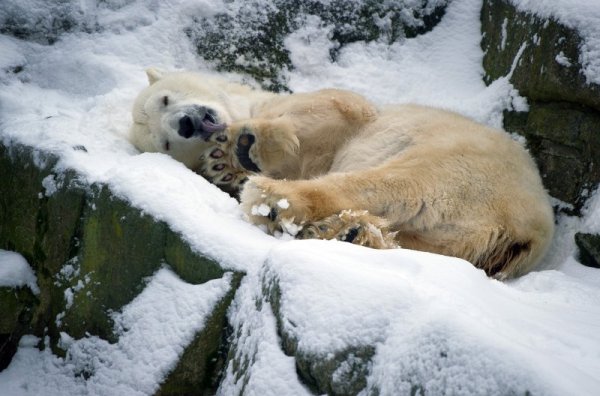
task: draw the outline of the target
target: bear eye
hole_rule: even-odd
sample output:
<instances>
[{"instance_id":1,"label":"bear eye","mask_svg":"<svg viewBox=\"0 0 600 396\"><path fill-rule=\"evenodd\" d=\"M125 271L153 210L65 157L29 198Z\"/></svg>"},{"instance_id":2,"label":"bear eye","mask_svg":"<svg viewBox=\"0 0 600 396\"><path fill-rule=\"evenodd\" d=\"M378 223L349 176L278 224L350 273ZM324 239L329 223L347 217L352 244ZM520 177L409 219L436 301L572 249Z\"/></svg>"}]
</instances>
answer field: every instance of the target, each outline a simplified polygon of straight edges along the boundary
<instances>
[{"instance_id":1,"label":"bear eye","mask_svg":"<svg viewBox=\"0 0 600 396\"><path fill-rule=\"evenodd\" d=\"M163 95L162 102L165 107L166 106L169 104L169 97L165 95L164 97Z\"/></svg>"}]
</instances>

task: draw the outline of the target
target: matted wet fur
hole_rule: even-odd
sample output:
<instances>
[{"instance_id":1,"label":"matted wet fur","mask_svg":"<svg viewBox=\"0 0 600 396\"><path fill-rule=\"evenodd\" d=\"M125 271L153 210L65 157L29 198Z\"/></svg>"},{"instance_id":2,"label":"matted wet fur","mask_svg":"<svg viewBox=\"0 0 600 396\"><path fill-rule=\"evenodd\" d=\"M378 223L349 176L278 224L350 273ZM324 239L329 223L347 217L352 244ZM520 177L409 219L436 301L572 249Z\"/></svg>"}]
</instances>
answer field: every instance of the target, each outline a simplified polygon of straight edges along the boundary
<instances>
[{"instance_id":1,"label":"matted wet fur","mask_svg":"<svg viewBox=\"0 0 600 396\"><path fill-rule=\"evenodd\" d=\"M252 223L262 226L271 233L286 231L300 238L338 239L375 248L402 247L464 258L496 278L514 277L529 271L543 256L553 235L553 213L535 164L527 152L503 132L489 128L452 112L416 105L396 105L378 109L360 95L344 90L329 89L316 92L278 95L224 80L218 77L192 73L166 73L150 68L147 72L150 84L139 96L134 104L131 140L140 150L164 152L181 161L223 189L240 198L242 208Z\"/></svg>"}]
</instances>

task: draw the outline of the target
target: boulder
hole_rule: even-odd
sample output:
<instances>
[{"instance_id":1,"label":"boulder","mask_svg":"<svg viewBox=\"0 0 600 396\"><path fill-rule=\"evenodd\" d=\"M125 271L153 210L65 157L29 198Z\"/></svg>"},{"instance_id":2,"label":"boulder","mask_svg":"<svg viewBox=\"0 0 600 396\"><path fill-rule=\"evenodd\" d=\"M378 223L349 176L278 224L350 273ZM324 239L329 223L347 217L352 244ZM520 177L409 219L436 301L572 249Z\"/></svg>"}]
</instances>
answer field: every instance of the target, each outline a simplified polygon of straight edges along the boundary
<instances>
[{"instance_id":1,"label":"boulder","mask_svg":"<svg viewBox=\"0 0 600 396\"><path fill-rule=\"evenodd\" d=\"M284 39L291 33L315 22L328 31L327 35L333 44L330 54L333 62L338 51L346 45L358 41L383 40L388 43L418 35L431 30L441 19L444 14L448 0L421 0L408 2L380 2L369 0L356 0L352 1L338 0L329 1L309 0L294 1L276 0L265 2L236 0L226 3L226 10L212 17L194 17L193 24L185 30L203 58L214 63L217 70L246 73L256 79L264 88L276 91L287 91L285 72L293 67Z\"/></svg>"},{"instance_id":2,"label":"boulder","mask_svg":"<svg viewBox=\"0 0 600 396\"><path fill-rule=\"evenodd\" d=\"M582 233L575 233L575 241L579 249L579 258L581 263L591 267L600 268L600 235L596 234Z\"/></svg>"},{"instance_id":3,"label":"boulder","mask_svg":"<svg viewBox=\"0 0 600 396\"><path fill-rule=\"evenodd\" d=\"M358 345L345 348L334 353L315 353L301 349L298 340L292 332L287 331L283 324L284 316L281 311L281 302L282 296L278 281L276 277L269 280L265 278L265 283L270 285L266 291L266 299L270 302L276 318L278 334L281 340L281 345L284 353L295 358L297 372L300 380L316 394L341 395L358 395L367 385L367 377L369 373L372 359L375 353L375 345Z\"/></svg>"},{"instance_id":4,"label":"boulder","mask_svg":"<svg viewBox=\"0 0 600 396\"><path fill-rule=\"evenodd\" d=\"M35 272L40 293L35 297L26 289L0 289L0 303L3 313L0 325L0 370L8 365L23 334L32 334L43 339L48 335L53 353L64 356L60 341L62 331L75 339L93 335L114 343L118 338L111 314L129 303L144 289L148 278L163 265L169 265L180 278L189 283L199 284L225 276L226 272L217 262L192 249L184 239L165 224L144 213L113 193L107 185L89 185L73 171L56 171L57 157L22 145L0 145L0 173L5 176L0 184L0 248L18 252L25 257ZM219 377L223 359L218 359L226 339L226 313L243 273L233 273L230 291L215 308L203 328L185 351L178 365L165 380L161 394L196 394L216 387L215 382Z\"/></svg>"},{"instance_id":5,"label":"boulder","mask_svg":"<svg viewBox=\"0 0 600 396\"><path fill-rule=\"evenodd\" d=\"M19 340L24 333L28 330L32 320L32 314L36 310L38 303L37 299L27 287L12 288L6 287L0 287L0 311L3 313L0 316L0 371L7 367L12 357L16 352Z\"/></svg>"},{"instance_id":6,"label":"boulder","mask_svg":"<svg viewBox=\"0 0 600 396\"><path fill-rule=\"evenodd\" d=\"M586 80L580 63L583 39L578 31L553 18L542 18L532 13L519 10L510 0L486 0L483 4L481 15L483 37L481 43L484 54L483 64L485 72L484 80L488 85L499 78L507 76L522 96L526 97L529 104L529 112L506 111L504 115L504 126L507 131L514 132L526 137L528 148L536 159L544 182L551 195L568 205L560 205L570 213L578 214L591 192L600 183L600 164L596 158L600 148L600 86Z\"/></svg>"}]
</instances>

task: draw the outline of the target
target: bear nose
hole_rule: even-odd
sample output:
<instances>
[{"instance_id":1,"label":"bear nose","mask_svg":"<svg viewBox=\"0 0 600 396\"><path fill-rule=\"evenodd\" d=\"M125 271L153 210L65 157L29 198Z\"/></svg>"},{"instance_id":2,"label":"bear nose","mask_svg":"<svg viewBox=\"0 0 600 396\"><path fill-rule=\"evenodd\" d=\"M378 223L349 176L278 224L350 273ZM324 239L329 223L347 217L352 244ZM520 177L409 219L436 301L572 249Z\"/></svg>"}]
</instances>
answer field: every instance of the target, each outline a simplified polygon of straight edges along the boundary
<instances>
[{"instance_id":1,"label":"bear nose","mask_svg":"<svg viewBox=\"0 0 600 396\"><path fill-rule=\"evenodd\" d=\"M187 139L197 136L207 141L215 133L220 133L226 129L226 125L219 123L213 110L202 106L191 106L184 111L184 115L179 120L178 134Z\"/></svg>"},{"instance_id":2,"label":"bear nose","mask_svg":"<svg viewBox=\"0 0 600 396\"><path fill-rule=\"evenodd\" d=\"M178 134L183 137L187 139L193 136L195 131L199 128L201 121L200 117L194 116L184 115L179 121L179 125Z\"/></svg>"}]
</instances>

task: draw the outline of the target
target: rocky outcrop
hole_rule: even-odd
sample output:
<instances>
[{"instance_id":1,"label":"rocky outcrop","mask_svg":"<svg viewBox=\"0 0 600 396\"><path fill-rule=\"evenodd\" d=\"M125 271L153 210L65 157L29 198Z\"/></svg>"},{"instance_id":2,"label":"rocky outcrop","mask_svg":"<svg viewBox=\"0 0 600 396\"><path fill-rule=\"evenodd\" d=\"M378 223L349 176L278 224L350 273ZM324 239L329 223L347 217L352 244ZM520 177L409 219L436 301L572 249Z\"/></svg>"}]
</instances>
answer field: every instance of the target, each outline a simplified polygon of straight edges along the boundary
<instances>
[{"instance_id":1,"label":"rocky outcrop","mask_svg":"<svg viewBox=\"0 0 600 396\"><path fill-rule=\"evenodd\" d=\"M75 172L59 172L55 171L56 157L20 145L0 146L0 172L3 176L0 186L0 248L18 252L24 256L35 271L40 293L34 296L25 288L18 289L0 288L0 304L3 314L0 322L0 368L6 367L16 350L17 343L23 334L33 334L41 338L48 336L53 353L64 355L59 342L61 331L76 339L91 335L113 342L117 341L111 312L119 310L134 299L146 285L145 279L166 263L186 282L198 284L222 277L227 273L217 262L192 250L184 240L164 223L143 213L112 193L106 185L86 185ZM230 291L215 308L203 328L185 351L178 365L166 379L160 394L197 394L215 387L223 364L223 344L226 337L226 311L243 274L237 272L232 278Z\"/></svg>"},{"instance_id":2,"label":"rocky outcrop","mask_svg":"<svg viewBox=\"0 0 600 396\"><path fill-rule=\"evenodd\" d=\"M578 213L587 198L600 181L600 164L597 153L600 149L600 86L587 81L580 63L583 39L578 31L553 18L543 19L531 13L520 11L508 0L485 0L481 14L483 38L481 43L484 53L485 82L489 84L506 75L521 95L526 97L529 104L529 112L505 111L504 128L510 132L516 132L527 138L528 147L536 159L545 184L552 196L564 202L568 213Z\"/></svg>"},{"instance_id":3,"label":"rocky outcrop","mask_svg":"<svg viewBox=\"0 0 600 396\"><path fill-rule=\"evenodd\" d=\"M579 258L581 263L591 267L600 268L600 235L591 234L587 233L575 233L575 241L579 249Z\"/></svg>"},{"instance_id":4,"label":"rocky outcrop","mask_svg":"<svg viewBox=\"0 0 600 396\"><path fill-rule=\"evenodd\" d=\"M6 287L0 287L0 304L2 315L0 315L0 371L7 367L12 357L16 352L18 343L20 338L27 330L32 320L32 314L36 311L39 301L27 287L12 288Z\"/></svg>"},{"instance_id":5,"label":"rocky outcrop","mask_svg":"<svg viewBox=\"0 0 600 396\"><path fill-rule=\"evenodd\" d=\"M316 394L341 395L356 395L367 386L367 377L369 373L372 358L375 353L375 346L369 345L358 345L331 353L323 354L317 354L301 349L295 335L288 331L283 324L283 316L281 312L281 305L282 293L276 277L272 279L264 279L264 283L268 285L264 290L267 299L270 303L276 317L278 334L281 340L281 345L284 353L295 358L297 372L301 381Z\"/></svg>"},{"instance_id":6,"label":"rocky outcrop","mask_svg":"<svg viewBox=\"0 0 600 396\"><path fill-rule=\"evenodd\" d=\"M284 40L289 34L304 27L309 23L315 23L328 30L328 38L334 42L329 54L334 61L338 51L347 44L358 41L382 40L391 43L399 39L412 37L430 30L439 22L444 14L448 0L423 0L407 2L380 2L369 0L336 0L330 1L306 0L296 1L276 0L261 2L235 0L227 3L227 10L210 18L195 18L193 24L186 31L198 50L199 55L212 62L218 70L242 72L253 77L267 89L278 91L287 90L285 72L293 68Z\"/></svg>"}]
</instances>

